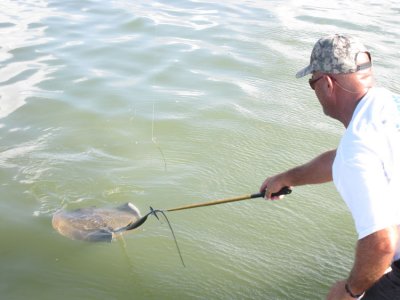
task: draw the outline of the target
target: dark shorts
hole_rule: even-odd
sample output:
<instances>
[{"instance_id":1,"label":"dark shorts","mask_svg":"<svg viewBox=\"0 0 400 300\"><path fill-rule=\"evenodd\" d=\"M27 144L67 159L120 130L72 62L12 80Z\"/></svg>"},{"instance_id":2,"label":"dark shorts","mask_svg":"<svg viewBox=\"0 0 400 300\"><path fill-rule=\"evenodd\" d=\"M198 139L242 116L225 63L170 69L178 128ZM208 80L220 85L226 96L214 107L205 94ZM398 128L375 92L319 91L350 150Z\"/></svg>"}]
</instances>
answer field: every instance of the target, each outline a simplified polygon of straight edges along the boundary
<instances>
[{"instance_id":1,"label":"dark shorts","mask_svg":"<svg viewBox=\"0 0 400 300\"><path fill-rule=\"evenodd\" d=\"M400 260L398 260L391 265L392 270L386 274L374 285L368 290L366 292L362 300L400 300Z\"/></svg>"}]
</instances>

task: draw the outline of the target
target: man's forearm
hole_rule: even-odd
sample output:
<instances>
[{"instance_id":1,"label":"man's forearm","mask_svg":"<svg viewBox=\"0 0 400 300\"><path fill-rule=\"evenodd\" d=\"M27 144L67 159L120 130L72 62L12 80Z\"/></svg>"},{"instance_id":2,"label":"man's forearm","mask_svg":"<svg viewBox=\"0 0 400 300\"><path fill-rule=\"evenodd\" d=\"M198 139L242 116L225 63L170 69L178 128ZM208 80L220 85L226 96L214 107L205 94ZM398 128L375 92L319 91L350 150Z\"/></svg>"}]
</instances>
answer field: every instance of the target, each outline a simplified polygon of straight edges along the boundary
<instances>
[{"instance_id":1,"label":"man's forearm","mask_svg":"<svg viewBox=\"0 0 400 300\"><path fill-rule=\"evenodd\" d=\"M305 164L268 178L264 181L260 188L260 192L264 192L267 188L266 198L271 199L272 194L279 191L282 187L289 186L296 186L310 184L324 183L332 180L332 165L336 155L336 150L332 150L322 154Z\"/></svg>"},{"instance_id":2,"label":"man's forearm","mask_svg":"<svg viewBox=\"0 0 400 300\"><path fill-rule=\"evenodd\" d=\"M334 159L336 154L336 150L331 150L320 155L315 158L309 162L305 164L292 169L288 170L286 175L289 179L290 183L290 186L296 186L308 184L317 184L332 181L332 167Z\"/></svg>"},{"instance_id":3,"label":"man's forearm","mask_svg":"<svg viewBox=\"0 0 400 300\"><path fill-rule=\"evenodd\" d=\"M351 290L355 294L361 294L375 283L386 271L392 261L398 237L397 225L376 232L358 241L357 245L354 265L347 282Z\"/></svg>"}]
</instances>

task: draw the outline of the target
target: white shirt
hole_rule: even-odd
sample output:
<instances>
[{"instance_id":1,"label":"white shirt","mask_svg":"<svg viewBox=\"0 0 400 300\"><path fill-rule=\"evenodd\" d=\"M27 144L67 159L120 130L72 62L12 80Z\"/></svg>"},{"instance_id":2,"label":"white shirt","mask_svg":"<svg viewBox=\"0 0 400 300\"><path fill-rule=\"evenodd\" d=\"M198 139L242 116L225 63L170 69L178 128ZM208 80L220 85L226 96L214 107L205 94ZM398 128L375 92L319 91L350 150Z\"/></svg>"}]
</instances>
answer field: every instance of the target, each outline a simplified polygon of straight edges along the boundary
<instances>
[{"instance_id":1,"label":"white shirt","mask_svg":"<svg viewBox=\"0 0 400 300\"><path fill-rule=\"evenodd\" d=\"M359 102L348 127L339 144L333 166L333 179L336 187L352 213L359 239L380 230L393 225L400 225L400 96L382 88L372 88ZM400 248L399 246L394 259L400 259Z\"/></svg>"}]
</instances>

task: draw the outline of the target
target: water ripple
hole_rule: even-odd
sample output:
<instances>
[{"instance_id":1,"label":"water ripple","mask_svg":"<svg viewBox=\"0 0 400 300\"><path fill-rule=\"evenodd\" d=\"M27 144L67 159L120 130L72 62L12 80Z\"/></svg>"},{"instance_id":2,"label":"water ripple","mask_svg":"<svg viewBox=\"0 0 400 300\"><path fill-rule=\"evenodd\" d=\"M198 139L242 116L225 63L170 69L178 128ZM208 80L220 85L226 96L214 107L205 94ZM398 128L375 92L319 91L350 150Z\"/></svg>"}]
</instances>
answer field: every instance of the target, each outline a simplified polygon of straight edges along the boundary
<instances>
[{"instance_id":1,"label":"water ripple","mask_svg":"<svg viewBox=\"0 0 400 300\"><path fill-rule=\"evenodd\" d=\"M2 24L7 24L7 26L0 26L0 34L2 37L2 46L0 49L0 60L1 64L0 75L0 118L4 118L25 104L27 98L42 90L37 86L42 82L49 79L55 68L48 66L47 62L55 58L52 55L42 54L37 50L40 46L49 42L49 38L45 36L46 25L42 24L42 20L50 14L52 10L48 9L45 1L37 1L27 2L24 6L20 2L10 1L3 1L0 5L0 10L7 13L2 14Z\"/></svg>"}]
</instances>

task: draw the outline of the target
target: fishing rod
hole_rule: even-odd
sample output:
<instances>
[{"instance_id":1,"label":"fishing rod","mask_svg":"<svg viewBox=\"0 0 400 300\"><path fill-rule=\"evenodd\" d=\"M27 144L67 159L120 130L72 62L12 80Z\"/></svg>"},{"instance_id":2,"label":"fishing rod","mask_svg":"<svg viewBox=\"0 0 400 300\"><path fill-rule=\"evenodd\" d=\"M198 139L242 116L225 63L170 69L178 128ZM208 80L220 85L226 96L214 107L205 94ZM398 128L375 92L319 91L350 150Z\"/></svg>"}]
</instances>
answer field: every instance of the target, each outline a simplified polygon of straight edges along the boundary
<instances>
[{"instance_id":1,"label":"fishing rod","mask_svg":"<svg viewBox=\"0 0 400 300\"><path fill-rule=\"evenodd\" d=\"M265 191L260 193L248 194L235 197L222 199L206 202L187 205L177 207L163 210L156 210L150 207L150 212L145 215L137 220L132 222L127 225L116 230L113 232L121 232L137 228L143 224L147 220L148 216L153 215L157 217L157 213L164 212L170 212L201 207L209 206L239 201L252 199L256 198L260 198L265 196ZM271 195L273 197L277 197L283 195L288 195L293 191L288 187L283 187L281 190Z\"/></svg>"},{"instance_id":2,"label":"fishing rod","mask_svg":"<svg viewBox=\"0 0 400 300\"><path fill-rule=\"evenodd\" d=\"M265 191L261 193L249 194L248 194L230 198L228 198L201 203L187 205L174 208L166 209L165 211L169 212L182 210L195 208L215 205L233 202L252 199L256 198L260 198L265 196ZM284 187L278 192L271 195L273 197L278 197L278 196L290 194L293 191L288 187Z\"/></svg>"}]
</instances>

